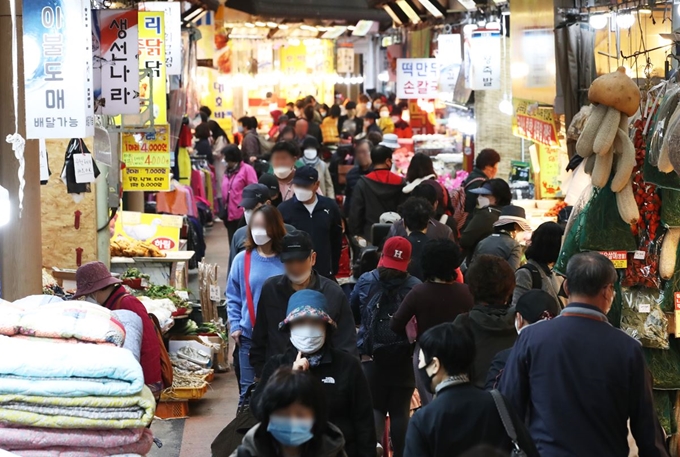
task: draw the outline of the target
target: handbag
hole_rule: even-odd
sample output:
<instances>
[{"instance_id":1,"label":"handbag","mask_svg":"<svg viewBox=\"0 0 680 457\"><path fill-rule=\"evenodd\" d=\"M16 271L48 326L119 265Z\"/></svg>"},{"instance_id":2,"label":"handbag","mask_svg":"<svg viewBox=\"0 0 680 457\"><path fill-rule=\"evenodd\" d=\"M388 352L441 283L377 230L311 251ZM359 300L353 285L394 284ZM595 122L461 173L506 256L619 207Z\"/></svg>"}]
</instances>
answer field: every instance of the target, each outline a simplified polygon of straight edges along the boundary
<instances>
[{"instance_id":1,"label":"handbag","mask_svg":"<svg viewBox=\"0 0 680 457\"><path fill-rule=\"evenodd\" d=\"M511 453L511 457L527 457L527 455L520 447L517 441L517 434L515 429L508 409L505 400L499 391L494 389L491 393L500 417L506 432L512 443L513 449Z\"/></svg>"},{"instance_id":2,"label":"handbag","mask_svg":"<svg viewBox=\"0 0 680 457\"><path fill-rule=\"evenodd\" d=\"M416 343L418 332L418 324L416 316L413 316L406 325L405 330L410 344Z\"/></svg>"}]
</instances>

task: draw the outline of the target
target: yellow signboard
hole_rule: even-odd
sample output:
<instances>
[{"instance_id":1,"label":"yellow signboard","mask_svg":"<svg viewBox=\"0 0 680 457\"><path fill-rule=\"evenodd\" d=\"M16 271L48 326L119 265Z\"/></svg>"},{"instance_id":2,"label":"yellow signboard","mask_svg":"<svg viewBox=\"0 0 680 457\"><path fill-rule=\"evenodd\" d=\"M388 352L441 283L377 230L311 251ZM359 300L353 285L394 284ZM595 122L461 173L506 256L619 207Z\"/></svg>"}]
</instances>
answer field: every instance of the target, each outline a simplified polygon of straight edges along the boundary
<instances>
[{"instance_id":1,"label":"yellow signboard","mask_svg":"<svg viewBox=\"0 0 680 457\"><path fill-rule=\"evenodd\" d=\"M541 194L542 198L555 198L561 192L560 183L561 168L560 165L560 149L555 147L551 147L543 145L539 145L538 151L539 151L540 176Z\"/></svg>"},{"instance_id":2,"label":"yellow signboard","mask_svg":"<svg viewBox=\"0 0 680 457\"><path fill-rule=\"evenodd\" d=\"M153 73L153 111L156 124L167 124L166 83L166 70L164 16L164 12L138 12L139 60L140 69L151 69ZM149 77L140 79L140 98L146 99L150 98L151 88Z\"/></svg>"},{"instance_id":3,"label":"yellow signboard","mask_svg":"<svg viewBox=\"0 0 680 457\"><path fill-rule=\"evenodd\" d=\"M513 99L514 114L512 120L513 135L520 137L542 144L552 146L559 146L557 127L554 120L552 107L548 108L539 106L539 102L514 98Z\"/></svg>"},{"instance_id":4,"label":"yellow signboard","mask_svg":"<svg viewBox=\"0 0 680 457\"><path fill-rule=\"evenodd\" d=\"M163 250L176 251L179 249L180 236L180 230L183 224L183 217L179 216L150 214L127 211L118 212L118 216L115 223L113 239L124 238L135 241L143 241L151 243Z\"/></svg>"},{"instance_id":5,"label":"yellow signboard","mask_svg":"<svg viewBox=\"0 0 680 457\"><path fill-rule=\"evenodd\" d=\"M147 134L143 133L123 133L122 138L122 159L127 167L158 168L156 167L170 168L170 146L169 129L167 125L165 126L156 127L155 132Z\"/></svg>"},{"instance_id":6,"label":"yellow signboard","mask_svg":"<svg viewBox=\"0 0 680 457\"><path fill-rule=\"evenodd\" d=\"M123 191L170 191L170 173L168 168L142 168L126 167L123 171Z\"/></svg>"}]
</instances>

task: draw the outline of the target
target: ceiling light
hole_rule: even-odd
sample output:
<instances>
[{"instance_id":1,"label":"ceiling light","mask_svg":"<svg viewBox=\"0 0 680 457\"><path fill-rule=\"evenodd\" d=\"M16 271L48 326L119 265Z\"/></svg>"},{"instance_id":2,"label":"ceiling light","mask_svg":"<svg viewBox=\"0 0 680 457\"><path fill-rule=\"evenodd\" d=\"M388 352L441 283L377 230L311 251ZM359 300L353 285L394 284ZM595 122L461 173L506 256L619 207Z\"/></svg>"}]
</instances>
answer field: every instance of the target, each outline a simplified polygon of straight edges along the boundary
<instances>
[{"instance_id":1,"label":"ceiling light","mask_svg":"<svg viewBox=\"0 0 680 457\"><path fill-rule=\"evenodd\" d=\"M247 21L244 25L249 28L253 28L256 26L252 23L248 22Z\"/></svg>"},{"instance_id":2,"label":"ceiling light","mask_svg":"<svg viewBox=\"0 0 680 457\"><path fill-rule=\"evenodd\" d=\"M272 28L277 28L278 24L275 22L267 22L266 25L267 27Z\"/></svg>"},{"instance_id":3,"label":"ceiling light","mask_svg":"<svg viewBox=\"0 0 680 457\"><path fill-rule=\"evenodd\" d=\"M640 8L638 11L639 14L651 15L652 14L652 10L648 8Z\"/></svg>"},{"instance_id":4,"label":"ceiling light","mask_svg":"<svg viewBox=\"0 0 680 457\"><path fill-rule=\"evenodd\" d=\"M624 13L618 13L616 16L616 22L618 27L622 29L630 29L635 22L635 17L631 13L628 12Z\"/></svg>"},{"instance_id":5,"label":"ceiling light","mask_svg":"<svg viewBox=\"0 0 680 457\"><path fill-rule=\"evenodd\" d=\"M356 30L355 29L355 26L351 25L347 27L347 30L352 31Z\"/></svg>"},{"instance_id":6,"label":"ceiling light","mask_svg":"<svg viewBox=\"0 0 680 457\"><path fill-rule=\"evenodd\" d=\"M597 30L605 28L608 24L609 16L608 14L599 14L595 15L591 15L589 19L589 22L590 26Z\"/></svg>"},{"instance_id":7,"label":"ceiling light","mask_svg":"<svg viewBox=\"0 0 680 457\"><path fill-rule=\"evenodd\" d=\"M339 37L347 31L348 27L344 26L333 26L328 29L321 37L321 38L326 39L335 39Z\"/></svg>"},{"instance_id":8,"label":"ceiling light","mask_svg":"<svg viewBox=\"0 0 680 457\"><path fill-rule=\"evenodd\" d=\"M413 4L413 3L408 0L397 0L396 4L404 11L413 24L417 24L421 21L420 17Z\"/></svg>"},{"instance_id":9,"label":"ceiling light","mask_svg":"<svg viewBox=\"0 0 680 457\"><path fill-rule=\"evenodd\" d=\"M278 28L282 30L287 30L289 27L289 25L285 24L280 24L279 23Z\"/></svg>"},{"instance_id":10,"label":"ceiling light","mask_svg":"<svg viewBox=\"0 0 680 457\"><path fill-rule=\"evenodd\" d=\"M499 104L498 108L500 112L506 115L513 115L514 113L514 107L511 101L504 95L503 99Z\"/></svg>"},{"instance_id":11,"label":"ceiling light","mask_svg":"<svg viewBox=\"0 0 680 457\"><path fill-rule=\"evenodd\" d=\"M266 23L259 21L257 22L255 22L255 26L260 27L266 27Z\"/></svg>"},{"instance_id":12,"label":"ceiling light","mask_svg":"<svg viewBox=\"0 0 680 457\"><path fill-rule=\"evenodd\" d=\"M446 9L440 4L438 0L418 0L421 5L436 18L440 18L444 17L446 13Z\"/></svg>"},{"instance_id":13,"label":"ceiling light","mask_svg":"<svg viewBox=\"0 0 680 457\"><path fill-rule=\"evenodd\" d=\"M407 19L406 17L402 17L403 13L400 9L396 8L392 5L385 4L387 5L383 5L383 8L397 25L402 25Z\"/></svg>"}]
</instances>

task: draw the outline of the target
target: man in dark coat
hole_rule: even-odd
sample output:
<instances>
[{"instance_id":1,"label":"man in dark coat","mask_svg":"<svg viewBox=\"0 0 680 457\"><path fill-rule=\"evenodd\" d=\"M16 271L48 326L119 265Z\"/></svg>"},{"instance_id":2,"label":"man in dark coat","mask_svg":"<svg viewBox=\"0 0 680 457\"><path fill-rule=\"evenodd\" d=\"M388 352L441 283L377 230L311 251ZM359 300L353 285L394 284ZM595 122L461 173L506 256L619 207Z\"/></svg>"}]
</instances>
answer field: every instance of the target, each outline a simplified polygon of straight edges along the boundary
<instances>
[{"instance_id":1,"label":"man in dark coat","mask_svg":"<svg viewBox=\"0 0 680 457\"><path fill-rule=\"evenodd\" d=\"M483 149L476 158L475 162L475 166L473 170L468 176L463 183L466 195L465 204L465 212L471 216L476 207L478 195L470 191L481 187L488 179L494 179L498 172L498 168L501 158L499 153L492 149ZM469 223L470 217L467 218Z\"/></svg>"},{"instance_id":2,"label":"man in dark coat","mask_svg":"<svg viewBox=\"0 0 680 457\"><path fill-rule=\"evenodd\" d=\"M355 147L354 154L354 162L355 166L347 172L346 179L344 209L344 215L349 216L351 209L351 203L353 192L360 178L372 172L373 170L371 159L371 150L373 146L369 140L364 139L358 142Z\"/></svg>"}]
</instances>

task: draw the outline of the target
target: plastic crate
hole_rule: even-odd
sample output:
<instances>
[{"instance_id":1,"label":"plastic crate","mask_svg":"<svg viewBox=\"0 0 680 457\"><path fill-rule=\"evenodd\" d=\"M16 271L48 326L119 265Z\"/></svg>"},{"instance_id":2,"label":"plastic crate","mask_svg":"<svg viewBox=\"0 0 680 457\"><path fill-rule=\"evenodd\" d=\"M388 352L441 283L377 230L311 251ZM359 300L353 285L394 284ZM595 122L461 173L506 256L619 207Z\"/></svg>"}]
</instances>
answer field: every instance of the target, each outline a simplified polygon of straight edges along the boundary
<instances>
[{"instance_id":1,"label":"plastic crate","mask_svg":"<svg viewBox=\"0 0 680 457\"><path fill-rule=\"evenodd\" d=\"M179 388L167 389L161 393L161 401L184 400L194 400L202 398L208 390L208 384L209 383L205 382L202 387L194 388Z\"/></svg>"},{"instance_id":2,"label":"plastic crate","mask_svg":"<svg viewBox=\"0 0 680 457\"><path fill-rule=\"evenodd\" d=\"M189 417L189 407L188 400L181 400L179 401L162 401L158 403L156 409L155 416L164 419L172 419L185 418Z\"/></svg>"},{"instance_id":3,"label":"plastic crate","mask_svg":"<svg viewBox=\"0 0 680 457\"><path fill-rule=\"evenodd\" d=\"M210 383L214 381L215 375L214 371L204 377L204 380L208 383Z\"/></svg>"}]
</instances>

